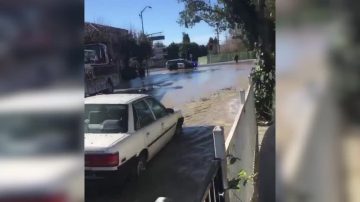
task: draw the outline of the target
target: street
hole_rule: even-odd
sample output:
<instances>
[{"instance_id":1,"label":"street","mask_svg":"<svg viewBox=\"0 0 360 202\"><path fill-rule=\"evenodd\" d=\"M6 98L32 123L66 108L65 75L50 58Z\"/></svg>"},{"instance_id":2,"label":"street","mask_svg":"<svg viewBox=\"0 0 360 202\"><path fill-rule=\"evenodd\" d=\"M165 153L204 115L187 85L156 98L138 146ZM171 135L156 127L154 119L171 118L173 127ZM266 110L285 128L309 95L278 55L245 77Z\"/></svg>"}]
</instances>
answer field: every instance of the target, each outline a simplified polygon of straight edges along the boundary
<instances>
[{"instance_id":1,"label":"street","mask_svg":"<svg viewBox=\"0 0 360 202\"><path fill-rule=\"evenodd\" d=\"M240 99L239 91L248 89L248 78L251 68L254 67L254 61L245 60L241 61L237 64L233 62L227 63L213 64L206 66L201 66L194 70L188 69L180 69L176 71L170 71L166 69L158 71L150 72L150 76L145 77L143 81L139 78L134 79L129 82L122 83L114 93L144 93L149 94L155 97L163 103L167 107L181 110L185 118L185 126L221 125L224 126L225 134L229 131L233 123L234 118L240 106Z\"/></svg>"},{"instance_id":2,"label":"street","mask_svg":"<svg viewBox=\"0 0 360 202\"><path fill-rule=\"evenodd\" d=\"M195 70L185 70L181 69L176 71L170 71L166 69L160 71L150 72L150 76L146 77L142 83L141 79L137 78L128 82L123 82L115 92L138 92L138 90L145 87L144 93L150 94L155 97L167 106L181 109L183 105L192 101L207 97L216 92L222 89L230 88L234 88L237 90L246 89L248 84L248 77L250 70L254 65L254 61L247 61L241 62L241 61L237 64L234 63L199 67Z\"/></svg>"},{"instance_id":3,"label":"street","mask_svg":"<svg viewBox=\"0 0 360 202\"><path fill-rule=\"evenodd\" d=\"M212 136L212 130L215 125L225 125L225 134L231 126L239 106L239 89L247 89L249 71L253 65L251 61L237 64L229 64L216 66L200 67L195 70L161 71L151 72L150 76L146 77L143 82L139 78L127 83L123 83L115 92L120 93L147 93L153 95L168 107L173 107L182 110L185 120L184 130L182 136L175 137L149 163L148 168L144 176L137 180L126 181L120 184L112 184L101 182L87 182L86 193L86 201L154 201L159 197L164 197L173 201L192 201L201 196L201 192L205 186L209 174L214 172L213 160L214 156Z\"/></svg>"}]
</instances>

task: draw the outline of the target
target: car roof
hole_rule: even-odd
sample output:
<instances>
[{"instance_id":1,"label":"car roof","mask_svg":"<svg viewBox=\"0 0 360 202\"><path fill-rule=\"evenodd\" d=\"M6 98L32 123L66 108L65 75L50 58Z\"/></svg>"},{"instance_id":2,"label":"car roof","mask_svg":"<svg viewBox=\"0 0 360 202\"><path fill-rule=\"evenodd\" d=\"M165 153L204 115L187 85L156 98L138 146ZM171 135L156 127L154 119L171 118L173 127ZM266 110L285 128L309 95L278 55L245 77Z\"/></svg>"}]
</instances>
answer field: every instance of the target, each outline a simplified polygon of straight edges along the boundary
<instances>
[{"instance_id":1,"label":"car roof","mask_svg":"<svg viewBox=\"0 0 360 202\"><path fill-rule=\"evenodd\" d=\"M142 94L101 94L103 95L98 95L85 98L85 104L128 104L142 98L147 97L150 95Z\"/></svg>"}]
</instances>

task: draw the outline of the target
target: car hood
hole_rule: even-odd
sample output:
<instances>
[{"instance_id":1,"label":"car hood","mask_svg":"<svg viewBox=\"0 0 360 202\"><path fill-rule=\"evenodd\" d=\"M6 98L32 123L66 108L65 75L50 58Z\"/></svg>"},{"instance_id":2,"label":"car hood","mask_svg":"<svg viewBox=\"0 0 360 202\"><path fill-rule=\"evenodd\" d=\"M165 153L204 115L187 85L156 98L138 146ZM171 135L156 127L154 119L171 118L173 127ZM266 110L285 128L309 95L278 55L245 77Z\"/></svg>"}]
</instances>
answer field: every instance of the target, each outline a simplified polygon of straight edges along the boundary
<instances>
[{"instance_id":1,"label":"car hood","mask_svg":"<svg viewBox=\"0 0 360 202\"><path fill-rule=\"evenodd\" d=\"M107 134L101 133L86 133L85 136L84 144L85 148L85 152L97 151L101 151L106 152L107 149L120 142L126 139L129 135L124 133L105 133Z\"/></svg>"}]
</instances>

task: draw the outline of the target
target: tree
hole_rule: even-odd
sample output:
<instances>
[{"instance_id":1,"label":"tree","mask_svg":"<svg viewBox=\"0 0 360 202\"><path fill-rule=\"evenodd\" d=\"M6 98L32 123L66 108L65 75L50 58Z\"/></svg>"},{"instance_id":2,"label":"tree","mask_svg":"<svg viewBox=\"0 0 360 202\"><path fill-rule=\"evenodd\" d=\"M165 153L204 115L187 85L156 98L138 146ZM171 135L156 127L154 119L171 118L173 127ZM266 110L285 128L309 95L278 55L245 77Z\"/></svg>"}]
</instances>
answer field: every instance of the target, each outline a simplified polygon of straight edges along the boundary
<instances>
[{"instance_id":1,"label":"tree","mask_svg":"<svg viewBox=\"0 0 360 202\"><path fill-rule=\"evenodd\" d=\"M138 61L141 65L143 61L148 59L152 54L152 42L143 34L139 34L139 36L137 39L137 46L138 44L136 56L138 60Z\"/></svg>"},{"instance_id":2,"label":"tree","mask_svg":"<svg viewBox=\"0 0 360 202\"><path fill-rule=\"evenodd\" d=\"M169 60L173 59L177 59L179 56L179 52L180 48L179 44L177 44L173 42L174 43L172 43L166 48L167 54L166 58Z\"/></svg>"},{"instance_id":3,"label":"tree","mask_svg":"<svg viewBox=\"0 0 360 202\"><path fill-rule=\"evenodd\" d=\"M201 21L205 22L215 29L218 38L219 33L226 30L228 24L225 19L225 14L223 10L224 9L222 4L211 5L211 2L207 3L205 1L197 0L177 0L185 3L185 9L179 13L180 15L178 22L180 25L184 25L186 27L191 27L200 22Z\"/></svg>"},{"instance_id":4,"label":"tree","mask_svg":"<svg viewBox=\"0 0 360 202\"><path fill-rule=\"evenodd\" d=\"M211 37L210 37L208 42L207 45L209 51L211 52L213 50L214 44L214 39Z\"/></svg>"},{"instance_id":5,"label":"tree","mask_svg":"<svg viewBox=\"0 0 360 202\"><path fill-rule=\"evenodd\" d=\"M189 57L189 53L190 55L189 50L190 38L188 34L184 32L183 31L182 43L180 47L180 56L183 58L188 59Z\"/></svg>"},{"instance_id":6,"label":"tree","mask_svg":"<svg viewBox=\"0 0 360 202\"><path fill-rule=\"evenodd\" d=\"M207 47L203 45L200 45L200 46L196 43L194 42L192 42L188 44L187 45L189 56L191 53L193 61L194 60L197 60L198 57L206 56L208 54ZM182 43L178 44L174 43L171 43L166 49L167 53L167 57L166 57L168 60L175 59L179 58L179 55L181 55L181 46L182 48L184 44Z\"/></svg>"},{"instance_id":7,"label":"tree","mask_svg":"<svg viewBox=\"0 0 360 202\"><path fill-rule=\"evenodd\" d=\"M183 31L183 36L182 43L185 44L189 44L190 42L190 38L188 34L184 32Z\"/></svg>"},{"instance_id":8,"label":"tree","mask_svg":"<svg viewBox=\"0 0 360 202\"><path fill-rule=\"evenodd\" d=\"M219 52L219 40L215 37L213 41L213 53L216 54Z\"/></svg>"},{"instance_id":9,"label":"tree","mask_svg":"<svg viewBox=\"0 0 360 202\"><path fill-rule=\"evenodd\" d=\"M230 53L240 51L246 51L246 48L244 43L241 39L237 38L230 37L226 36L224 41L222 45L221 46L221 51L224 53Z\"/></svg>"},{"instance_id":10,"label":"tree","mask_svg":"<svg viewBox=\"0 0 360 202\"><path fill-rule=\"evenodd\" d=\"M206 56L208 54L208 50L207 46L203 45L200 45L199 48L199 57Z\"/></svg>"},{"instance_id":11,"label":"tree","mask_svg":"<svg viewBox=\"0 0 360 202\"><path fill-rule=\"evenodd\" d=\"M178 22L186 27L191 27L202 21L217 29L235 28L242 31L242 40L247 42L249 49L257 51L258 61L258 67L251 73L255 88L255 102L257 110L257 118L261 121L272 121L273 100L275 83L275 50L275 29L274 0L219 0L215 3L199 0L178 0L185 4L184 11L180 12L180 18Z\"/></svg>"}]
</instances>

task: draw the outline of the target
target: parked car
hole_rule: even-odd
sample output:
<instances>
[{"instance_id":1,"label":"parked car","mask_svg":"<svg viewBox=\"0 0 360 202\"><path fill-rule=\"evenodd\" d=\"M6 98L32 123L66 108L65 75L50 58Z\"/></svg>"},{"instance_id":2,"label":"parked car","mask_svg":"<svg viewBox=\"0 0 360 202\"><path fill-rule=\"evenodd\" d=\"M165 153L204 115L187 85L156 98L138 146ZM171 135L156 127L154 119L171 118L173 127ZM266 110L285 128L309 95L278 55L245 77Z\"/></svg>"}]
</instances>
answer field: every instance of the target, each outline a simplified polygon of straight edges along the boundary
<instances>
[{"instance_id":1,"label":"parked car","mask_svg":"<svg viewBox=\"0 0 360 202\"><path fill-rule=\"evenodd\" d=\"M173 60L168 60L166 63L166 69L167 67L170 71L172 70L176 70L180 68L186 69L187 68L194 68L193 63L190 61L183 59L175 59Z\"/></svg>"},{"instance_id":2,"label":"parked car","mask_svg":"<svg viewBox=\"0 0 360 202\"><path fill-rule=\"evenodd\" d=\"M85 98L85 178L89 180L94 179L114 179L114 177L135 176L140 176L145 169L147 162L153 158L170 140L176 134L180 134L181 132L184 119L180 111L175 111L170 108L166 108L158 101L149 95L139 94L111 94L107 95L101 95Z\"/></svg>"}]
</instances>

